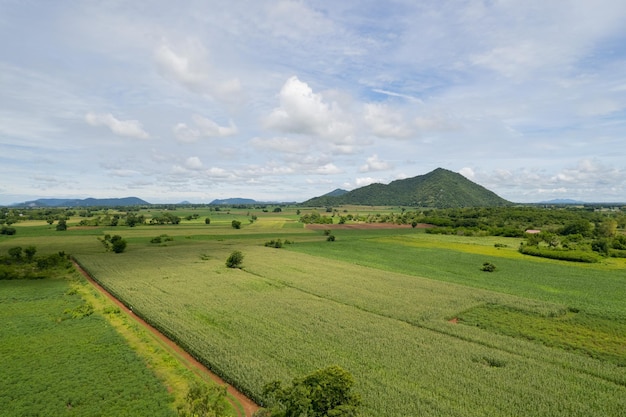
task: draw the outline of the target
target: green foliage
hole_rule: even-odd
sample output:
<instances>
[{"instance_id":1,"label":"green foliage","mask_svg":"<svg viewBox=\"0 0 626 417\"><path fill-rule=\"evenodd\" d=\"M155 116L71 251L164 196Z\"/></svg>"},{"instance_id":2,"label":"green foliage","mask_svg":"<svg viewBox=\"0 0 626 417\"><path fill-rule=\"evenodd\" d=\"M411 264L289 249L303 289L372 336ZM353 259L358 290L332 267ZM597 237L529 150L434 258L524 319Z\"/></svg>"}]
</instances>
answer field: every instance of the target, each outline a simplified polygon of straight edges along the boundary
<instances>
[{"instance_id":1,"label":"green foliage","mask_svg":"<svg viewBox=\"0 0 626 417\"><path fill-rule=\"evenodd\" d=\"M273 239L265 243L265 246L268 247L278 248L282 248L283 246L284 245L282 240L280 239Z\"/></svg>"},{"instance_id":2,"label":"green foliage","mask_svg":"<svg viewBox=\"0 0 626 417\"><path fill-rule=\"evenodd\" d=\"M272 417L296 417L300 416L321 417L358 417L358 410L361 403L360 396L352 392L354 381L352 375L340 367L335 365L314 372L303 378L293 380L290 386L284 387L280 381L275 381L266 385L263 394L276 404L270 409Z\"/></svg>"},{"instance_id":3,"label":"green foliage","mask_svg":"<svg viewBox=\"0 0 626 417\"><path fill-rule=\"evenodd\" d=\"M28 262L32 262L37 251L36 247L32 245L30 245L24 249L24 255L25 255Z\"/></svg>"},{"instance_id":4,"label":"green foliage","mask_svg":"<svg viewBox=\"0 0 626 417\"><path fill-rule=\"evenodd\" d=\"M459 323L514 337L518 337L530 340L550 346L579 352L586 355L615 363L620 366L626 366L626 357L622 351L626 343L626 324L615 322L571 308L547 315L496 304L486 304L461 313L458 317ZM598 344L599 339L604 342Z\"/></svg>"},{"instance_id":5,"label":"green foliage","mask_svg":"<svg viewBox=\"0 0 626 417\"><path fill-rule=\"evenodd\" d=\"M229 256L226 261L226 266L230 268L240 268L241 265L243 261L244 255L239 251L233 251Z\"/></svg>"},{"instance_id":6,"label":"green foliage","mask_svg":"<svg viewBox=\"0 0 626 417\"><path fill-rule=\"evenodd\" d=\"M240 229L241 227L241 221L237 220L232 220L231 225L233 229Z\"/></svg>"},{"instance_id":7,"label":"green foliage","mask_svg":"<svg viewBox=\"0 0 626 417\"><path fill-rule=\"evenodd\" d=\"M301 216L299 221L306 224L333 224L333 217L323 216L317 211L313 211L302 216Z\"/></svg>"},{"instance_id":8,"label":"green foliage","mask_svg":"<svg viewBox=\"0 0 626 417\"><path fill-rule=\"evenodd\" d=\"M304 206L315 207L346 205L401 206L446 208L453 207L473 207L506 206L511 204L494 193L458 174L444 169L439 168L427 174L406 179L394 181L387 185L377 183L362 187L338 196L327 196L317 197L302 203Z\"/></svg>"},{"instance_id":9,"label":"green foliage","mask_svg":"<svg viewBox=\"0 0 626 417\"><path fill-rule=\"evenodd\" d=\"M189 388L185 403L177 407L179 417L227 417L228 403L226 398L227 394L227 385L208 385L205 383L194 382Z\"/></svg>"},{"instance_id":10,"label":"green foliage","mask_svg":"<svg viewBox=\"0 0 626 417\"><path fill-rule=\"evenodd\" d=\"M333 234L329 234L326 239L326 240L330 242L334 242L336 239L336 238Z\"/></svg>"},{"instance_id":11,"label":"green foliage","mask_svg":"<svg viewBox=\"0 0 626 417\"><path fill-rule=\"evenodd\" d=\"M98 238L104 246L107 251L112 251L115 253L121 253L125 251L127 243L120 235L112 235L107 234L102 238Z\"/></svg>"},{"instance_id":12,"label":"green foliage","mask_svg":"<svg viewBox=\"0 0 626 417\"><path fill-rule=\"evenodd\" d=\"M67 229L67 224L66 219L62 218L58 221L56 228L57 231L66 231Z\"/></svg>"},{"instance_id":13,"label":"green foliage","mask_svg":"<svg viewBox=\"0 0 626 417\"><path fill-rule=\"evenodd\" d=\"M480 269L481 271L488 272L494 272L496 269L496 267L493 263L489 262L484 262Z\"/></svg>"},{"instance_id":14,"label":"green foliage","mask_svg":"<svg viewBox=\"0 0 626 417\"><path fill-rule=\"evenodd\" d=\"M525 245L520 245L519 250L520 253L533 256L542 257L551 259L575 262L594 263L599 261L598 257L595 253L581 251L556 249L542 248L537 246Z\"/></svg>"},{"instance_id":15,"label":"green foliage","mask_svg":"<svg viewBox=\"0 0 626 417\"><path fill-rule=\"evenodd\" d=\"M132 416L175 417L172 398L160 381L111 326L98 314L84 314L80 320L70 320L72 315L86 313L89 309L79 295L70 291L70 283L64 277L34 281L0 281L0 350L3 360L0 369L0 413L7 417L30 416Z\"/></svg>"},{"instance_id":16,"label":"green foliage","mask_svg":"<svg viewBox=\"0 0 626 417\"><path fill-rule=\"evenodd\" d=\"M13 227L3 226L0 229L0 234L3 235L15 235L16 231L17 230Z\"/></svg>"},{"instance_id":17,"label":"green foliage","mask_svg":"<svg viewBox=\"0 0 626 417\"><path fill-rule=\"evenodd\" d=\"M205 220L205 224L208 225L211 223L211 219L208 217L206 217Z\"/></svg>"},{"instance_id":18,"label":"green foliage","mask_svg":"<svg viewBox=\"0 0 626 417\"><path fill-rule=\"evenodd\" d=\"M168 212L163 212L155 216L150 219L149 223L155 225L153 224L162 225L167 224L178 225L182 219L180 217L172 213Z\"/></svg>"},{"instance_id":19,"label":"green foliage","mask_svg":"<svg viewBox=\"0 0 626 417\"><path fill-rule=\"evenodd\" d=\"M23 251L22 247L18 246L17 247L13 247L8 250L8 253L10 257L17 261L21 260Z\"/></svg>"},{"instance_id":20,"label":"green foliage","mask_svg":"<svg viewBox=\"0 0 626 417\"><path fill-rule=\"evenodd\" d=\"M150 242L151 243L156 244L160 244L164 242L173 241L174 239L173 237L169 236L166 234L162 234L151 239Z\"/></svg>"}]
</instances>

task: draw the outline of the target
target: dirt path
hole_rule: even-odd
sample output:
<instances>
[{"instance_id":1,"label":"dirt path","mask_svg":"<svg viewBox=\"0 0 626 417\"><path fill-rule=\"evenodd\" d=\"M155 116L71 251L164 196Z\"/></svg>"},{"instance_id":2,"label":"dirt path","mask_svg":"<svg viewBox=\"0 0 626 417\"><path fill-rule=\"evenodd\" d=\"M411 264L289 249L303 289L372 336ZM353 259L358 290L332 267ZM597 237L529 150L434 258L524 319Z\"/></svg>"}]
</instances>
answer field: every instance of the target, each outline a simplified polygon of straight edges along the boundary
<instances>
[{"instance_id":1,"label":"dirt path","mask_svg":"<svg viewBox=\"0 0 626 417\"><path fill-rule=\"evenodd\" d=\"M198 371L209 377L214 381L222 385L227 385L229 394L233 397L240 403L244 410L245 416L240 415L240 408L235 404L233 404L240 417L251 417L259 408L259 406L243 394L228 384L176 344L156 329L135 314L120 301L111 294L100 285L77 263L73 261L75 268L100 292L112 301L130 317L149 331L163 343L170 351L174 352L177 357L181 358L184 365L192 371Z\"/></svg>"}]
</instances>

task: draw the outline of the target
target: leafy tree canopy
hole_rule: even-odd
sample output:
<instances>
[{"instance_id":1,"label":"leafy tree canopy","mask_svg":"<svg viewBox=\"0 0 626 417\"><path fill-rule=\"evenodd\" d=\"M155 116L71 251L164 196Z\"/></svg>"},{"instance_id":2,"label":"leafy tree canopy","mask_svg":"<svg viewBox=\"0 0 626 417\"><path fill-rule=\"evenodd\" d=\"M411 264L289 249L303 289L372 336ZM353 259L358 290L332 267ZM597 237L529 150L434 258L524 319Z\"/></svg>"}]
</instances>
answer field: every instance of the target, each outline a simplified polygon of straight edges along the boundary
<instances>
[{"instance_id":1,"label":"leafy tree canopy","mask_svg":"<svg viewBox=\"0 0 626 417\"><path fill-rule=\"evenodd\" d=\"M360 396L352 392L354 381L352 375L337 365L333 365L316 371L302 378L294 379L290 386L284 387L280 381L275 381L267 385L264 390L264 394L272 400L274 405L269 409L273 417L297 417L301 416L316 417L358 417L358 409L361 403Z\"/></svg>"}]
</instances>

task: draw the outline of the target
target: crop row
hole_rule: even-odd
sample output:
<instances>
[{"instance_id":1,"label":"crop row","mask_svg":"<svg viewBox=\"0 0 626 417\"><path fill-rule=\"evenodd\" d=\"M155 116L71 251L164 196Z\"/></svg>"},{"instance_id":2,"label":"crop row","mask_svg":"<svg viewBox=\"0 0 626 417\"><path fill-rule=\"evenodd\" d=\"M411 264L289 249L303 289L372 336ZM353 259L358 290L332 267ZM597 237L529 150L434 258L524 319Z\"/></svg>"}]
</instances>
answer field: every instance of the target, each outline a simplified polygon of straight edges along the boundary
<instances>
[{"instance_id":1,"label":"crop row","mask_svg":"<svg viewBox=\"0 0 626 417\"><path fill-rule=\"evenodd\" d=\"M98 280L229 381L259 400L263 384L276 379L287 380L331 364L338 364L353 374L364 400L364 416L404 416L408 415L441 416L501 415L568 416L618 415L626 406L626 386L619 382L618 369L598 361L472 328L447 323L445 319L464 309L489 301L519 305L529 309L559 310L564 306L529 302L510 296L350 263L352 253L344 252L344 262L255 245L249 246L240 239L236 246L230 241L191 242L175 247L145 247L115 258L86 254L78 257ZM246 255L243 270L229 270L223 261L234 246Z\"/></svg>"}]
</instances>

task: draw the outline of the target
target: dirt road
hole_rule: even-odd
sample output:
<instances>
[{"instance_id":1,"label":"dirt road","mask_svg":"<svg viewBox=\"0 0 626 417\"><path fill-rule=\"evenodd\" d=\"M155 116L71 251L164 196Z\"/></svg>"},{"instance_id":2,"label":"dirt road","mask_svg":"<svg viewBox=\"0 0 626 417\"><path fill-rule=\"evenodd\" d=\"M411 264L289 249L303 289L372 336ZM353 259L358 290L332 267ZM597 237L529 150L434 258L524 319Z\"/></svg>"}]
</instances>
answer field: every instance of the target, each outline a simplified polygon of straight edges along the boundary
<instances>
[{"instance_id":1,"label":"dirt road","mask_svg":"<svg viewBox=\"0 0 626 417\"><path fill-rule=\"evenodd\" d=\"M170 351L174 352L177 357L181 358L184 365L193 371L198 371L208 376L216 382L222 385L228 385L228 393L238 401L244 409L245 415L240 417L251 417L259 408L259 406L240 392L228 384L185 351L175 343L135 314L120 301L102 287L79 265L74 260L73 262L76 268L98 291L114 302L117 306L134 320L157 337ZM239 410L236 404L234 409Z\"/></svg>"}]
</instances>

